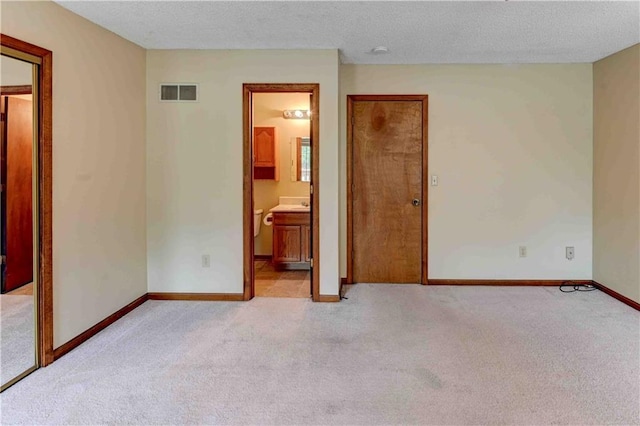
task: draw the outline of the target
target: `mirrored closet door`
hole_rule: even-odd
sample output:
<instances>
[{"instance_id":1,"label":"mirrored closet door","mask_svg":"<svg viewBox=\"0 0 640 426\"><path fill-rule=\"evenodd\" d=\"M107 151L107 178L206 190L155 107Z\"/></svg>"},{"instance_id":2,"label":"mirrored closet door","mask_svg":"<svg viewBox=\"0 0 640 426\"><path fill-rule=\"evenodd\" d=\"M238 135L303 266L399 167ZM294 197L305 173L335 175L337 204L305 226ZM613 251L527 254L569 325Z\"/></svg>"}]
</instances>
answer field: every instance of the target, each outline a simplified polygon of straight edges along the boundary
<instances>
[{"instance_id":1,"label":"mirrored closet door","mask_svg":"<svg viewBox=\"0 0 640 426\"><path fill-rule=\"evenodd\" d=\"M36 312L37 306L37 250L38 245L37 204L37 136L38 106L37 86L38 65L29 61L18 53L3 48L0 63L0 256L0 385L3 390L37 368L36 342L37 330Z\"/></svg>"}]
</instances>

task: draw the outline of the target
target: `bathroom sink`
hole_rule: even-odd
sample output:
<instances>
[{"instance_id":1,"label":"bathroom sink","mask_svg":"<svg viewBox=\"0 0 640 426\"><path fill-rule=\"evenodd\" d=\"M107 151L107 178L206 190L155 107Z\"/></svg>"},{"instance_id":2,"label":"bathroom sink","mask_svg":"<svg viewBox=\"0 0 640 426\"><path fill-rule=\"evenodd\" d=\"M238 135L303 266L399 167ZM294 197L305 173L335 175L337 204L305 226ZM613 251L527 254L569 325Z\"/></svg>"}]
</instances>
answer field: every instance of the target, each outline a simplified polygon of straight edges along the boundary
<instances>
[{"instance_id":1,"label":"bathroom sink","mask_svg":"<svg viewBox=\"0 0 640 426\"><path fill-rule=\"evenodd\" d=\"M308 212L310 211L310 207L308 206L289 204L280 204L275 207L269 210L271 212Z\"/></svg>"},{"instance_id":2,"label":"bathroom sink","mask_svg":"<svg viewBox=\"0 0 640 426\"><path fill-rule=\"evenodd\" d=\"M279 199L279 204L276 206L269 210L269 212L309 212L310 210L309 203L311 198L307 197L302 197L280 196Z\"/></svg>"}]
</instances>

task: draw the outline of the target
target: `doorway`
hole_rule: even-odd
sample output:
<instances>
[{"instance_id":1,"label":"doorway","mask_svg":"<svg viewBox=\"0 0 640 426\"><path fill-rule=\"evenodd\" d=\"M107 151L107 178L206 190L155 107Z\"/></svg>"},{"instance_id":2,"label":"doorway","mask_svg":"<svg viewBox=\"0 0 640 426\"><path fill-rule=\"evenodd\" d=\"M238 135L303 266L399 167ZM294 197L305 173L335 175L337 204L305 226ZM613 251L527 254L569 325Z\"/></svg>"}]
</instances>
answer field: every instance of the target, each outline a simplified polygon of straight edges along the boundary
<instances>
[{"instance_id":1,"label":"doorway","mask_svg":"<svg viewBox=\"0 0 640 426\"><path fill-rule=\"evenodd\" d=\"M347 101L347 254L347 283L416 283L427 284L428 188L426 180L428 173L428 148L427 137L428 95L349 95Z\"/></svg>"},{"instance_id":2,"label":"doorway","mask_svg":"<svg viewBox=\"0 0 640 426\"><path fill-rule=\"evenodd\" d=\"M243 91L243 179L243 250L244 276L243 299L249 300L256 296L289 297L311 297L313 301L319 301L319 121L319 84L277 84L243 84Z\"/></svg>"},{"instance_id":3,"label":"doorway","mask_svg":"<svg viewBox=\"0 0 640 426\"><path fill-rule=\"evenodd\" d=\"M52 52L39 47L1 34L2 87L0 87L1 130L0 150L2 154L0 163L2 183L0 202L2 253L2 277L0 301L2 318L1 325L2 376L0 391L4 390L38 368L53 363L52 268L52 163L51 159L52 115Z\"/></svg>"}]
</instances>

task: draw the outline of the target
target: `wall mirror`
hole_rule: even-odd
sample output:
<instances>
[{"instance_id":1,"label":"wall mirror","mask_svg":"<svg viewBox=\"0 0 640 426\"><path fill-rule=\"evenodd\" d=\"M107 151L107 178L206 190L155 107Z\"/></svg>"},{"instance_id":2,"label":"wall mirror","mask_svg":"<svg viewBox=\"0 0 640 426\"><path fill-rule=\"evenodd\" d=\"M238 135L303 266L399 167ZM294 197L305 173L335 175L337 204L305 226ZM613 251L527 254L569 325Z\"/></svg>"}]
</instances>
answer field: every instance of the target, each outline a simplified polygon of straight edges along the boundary
<instances>
[{"instance_id":1,"label":"wall mirror","mask_svg":"<svg viewBox=\"0 0 640 426\"><path fill-rule=\"evenodd\" d=\"M37 368L37 323L36 310L38 242L37 200L38 93L39 67L35 60L3 46L0 62L0 178L1 182L0 205L0 383L2 390Z\"/></svg>"},{"instance_id":2,"label":"wall mirror","mask_svg":"<svg viewBox=\"0 0 640 426\"><path fill-rule=\"evenodd\" d=\"M296 138L292 138L291 143L291 181L310 182L311 174L311 152L310 137L298 137Z\"/></svg>"}]
</instances>

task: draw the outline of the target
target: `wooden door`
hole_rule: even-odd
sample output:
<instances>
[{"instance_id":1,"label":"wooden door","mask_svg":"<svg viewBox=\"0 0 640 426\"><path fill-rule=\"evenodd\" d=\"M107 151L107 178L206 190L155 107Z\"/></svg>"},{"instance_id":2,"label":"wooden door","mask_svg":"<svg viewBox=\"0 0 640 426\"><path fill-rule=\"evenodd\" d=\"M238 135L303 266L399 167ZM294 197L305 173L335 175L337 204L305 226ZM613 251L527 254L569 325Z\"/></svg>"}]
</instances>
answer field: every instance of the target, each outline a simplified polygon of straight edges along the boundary
<instances>
[{"instance_id":1,"label":"wooden door","mask_svg":"<svg viewBox=\"0 0 640 426\"><path fill-rule=\"evenodd\" d=\"M4 124L1 144L2 158L2 221L3 253L5 261L2 293L10 291L25 284L31 283L33 279L33 219L32 190L33 116L32 101L13 97L2 96L2 100Z\"/></svg>"},{"instance_id":2,"label":"wooden door","mask_svg":"<svg viewBox=\"0 0 640 426\"><path fill-rule=\"evenodd\" d=\"M409 101L400 97L384 96L380 97L354 96L350 98L351 128L349 134L351 142L351 216L352 282L389 283L426 283L426 188L423 184L423 174L426 167L426 141L426 97L410 97Z\"/></svg>"},{"instance_id":3,"label":"wooden door","mask_svg":"<svg viewBox=\"0 0 640 426\"><path fill-rule=\"evenodd\" d=\"M319 296L319 281L316 283L317 295L314 295L314 278L319 276L319 252L314 254L314 233L317 229L319 233L319 222L314 214L316 210L315 202L318 193L317 189L314 196L314 175L319 167L318 163L319 151L314 145L319 142L314 137L314 121L318 120L317 115L319 111L317 108L310 117L309 122L309 144L311 152L310 155L310 168L311 172L309 177L310 189L310 216L309 226L302 230L306 236L306 254L304 260L306 262L310 262L310 268L312 272L310 275L309 291L314 300ZM312 92L309 96L309 109L314 109L314 96ZM311 260L315 257L315 261Z\"/></svg>"}]
</instances>

